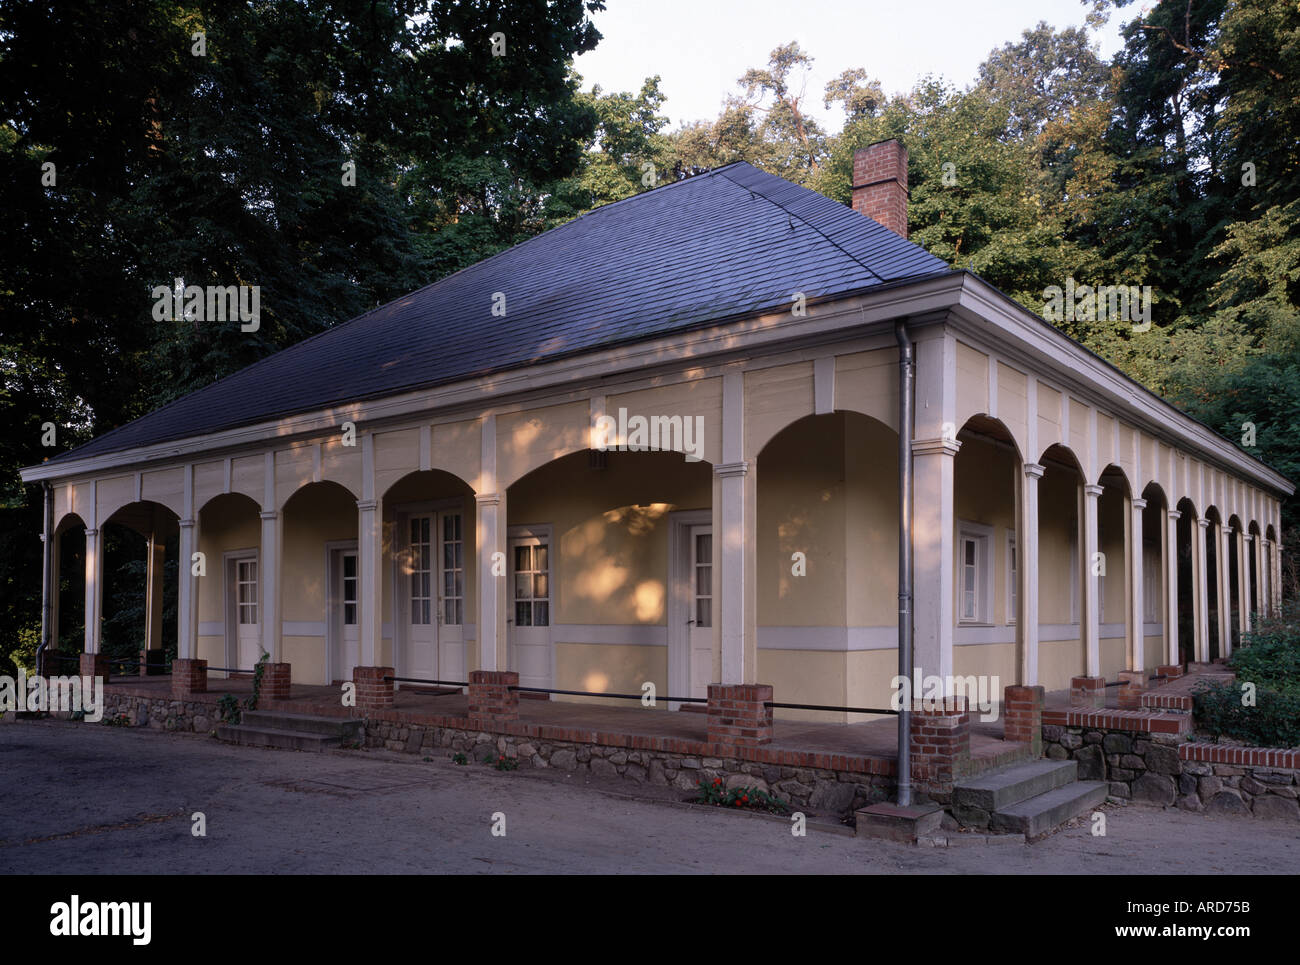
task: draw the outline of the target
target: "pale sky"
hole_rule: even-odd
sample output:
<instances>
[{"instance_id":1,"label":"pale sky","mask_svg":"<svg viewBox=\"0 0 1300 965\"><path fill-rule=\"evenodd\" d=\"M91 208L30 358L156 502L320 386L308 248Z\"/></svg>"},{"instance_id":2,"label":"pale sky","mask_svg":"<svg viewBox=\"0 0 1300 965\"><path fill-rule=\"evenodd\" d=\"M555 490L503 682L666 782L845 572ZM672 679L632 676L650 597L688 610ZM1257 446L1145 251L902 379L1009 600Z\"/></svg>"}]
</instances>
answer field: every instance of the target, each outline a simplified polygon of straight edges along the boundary
<instances>
[{"instance_id":1,"label":"pale sky","mask_svg":"<svg viewBox=\"0 0 1300 965\"><path fill-rule=\"evenodd\" d=\"M592 17L604 38L595 50L575 59L585 90L598 83L604 91L637 91L646 77L659 73L671 130L684 121L716 118L726 95L737 90L736 80L751 66L766 66L771 50L794 39L815 59L803 104L831 132L842 127L843 112L822 107L822 91L826 82L848 68L861 67L880 82L887 95L906 92L925 74L940 75L960 88L977 80L978 67L992 49L1019 39L1022 32L1043 20L1056 27L1083 26L1087 8L1078 0L920 0L885 2L878 0L606 0L608 9ZM1103 57L1110 57L1122 45L1118 28L1137 13L1137 7L1111 12L1110 22L1093 39Z\"/></svg>"}]
</instances>

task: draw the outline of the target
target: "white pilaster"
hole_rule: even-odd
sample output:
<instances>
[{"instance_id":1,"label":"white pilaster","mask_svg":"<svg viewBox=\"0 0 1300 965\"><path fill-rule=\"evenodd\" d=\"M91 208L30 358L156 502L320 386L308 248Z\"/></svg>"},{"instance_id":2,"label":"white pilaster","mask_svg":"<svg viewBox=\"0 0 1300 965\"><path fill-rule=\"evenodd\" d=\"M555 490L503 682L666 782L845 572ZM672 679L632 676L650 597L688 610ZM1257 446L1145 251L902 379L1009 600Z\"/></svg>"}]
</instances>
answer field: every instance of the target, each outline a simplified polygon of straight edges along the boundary
<instances>
[{"instance_id":1,"label":"white pilaster","mask_svg":"<svg viewBox=\"0 0 1300 965\"><path fill-rule=\"evenodd\" d=\"M1082 629L1085 647L1087 675L1091 677L1101 677L1100 659L1099 586L1096 558L1098 550L1098 506L1103 487L1089 483L1083 487L1083 532L1081 542L1082 551L1081 570L1083 574L1083 592Z\"/></svg>"},{"instance_id":2,"label":"white pilaster","mask_svg":"<svg viewBox=\"0 0 1300 965\"><path fill-rule=\"evenodd\" d=\"M1129 530L1131 543L1129 570L1130 583L1129 588L1130 613L1129 617L1132 639L1129 670L1145 670L1144 593L1144 556L1143 533L1144 512L1148 504L1146 499L1137 498L1131 500L1132 516Z\"/></svg>"},{"instance_id":3,"label":"white pilaster","mask_svg":"<svg viewBox=\"0 0 1300 965\"><path fill-rule=\"evenodd\" d=\"M1017 588L1018 612L1016 616L1022 651L1022 678L1025 686L1038 685L1039 667L1039 599L1038 584L1039 558L1039 482L1045 471L1043 465L1030 463L1023 466L1022 483L1022 517L1016 537L1017 559Z\"/></svg>"},{"instance_id":4,"label":"white pilaster","mask_svg":"<svg viewBox=\"0 0 1300 965\"><path fill-rule=\"evenodd\" d=\"M1217 591L1219 603L1218 625L1220 645L1219 656L1226 657L1231 653L1232 647L1230 561L1229 548L1229 531L1221 521L1216 527L1217 538L1216 557L1216 575L1218 579Z\"/></svg>"},{"instance_id":5,"label":"white pilaster","mask_svg":"<svg viewBox=\"0 0 1300 965\"><path fill-rule=\"evenodd\" d=\"M1196 526L1192 533L1193 548L1194 592L1194 621L1195 659L1200 662L1207 662L1209 658L1208 579L1207 554L1209 520L1203 517L1196 520Z\"/></svg>"},{"instance_id":6,"label":"white pilaster","mask_svg":"<svg viewBox=\"0 0 1300 965\"><path fill-rule=\"evenodd\" d=\"M197 518L180 519L178 562L178 650L177 655L179 659L195 659L197 655L198 578L194 573L193 555L199 550L199 527Z\"/></svg>"},{"instance_id":7,"label":"white pilaster","mask_svg":"<svg viewBox=\"0 0 1300 965\"><path fill-rule=\"evenodd\" d=\"M921 677L934 674L949 680L953 670L954 588L956 560L955 551L955 502L954 497L955 457L962 443L952 437L913 441L913 525L914 639L913 662Z\"/></svg>"},{"instance_id":8,"label":"white pilaster","mask_svg":"<svg viewBox=\"0 0 1300 965\"><path fill-rule=\"evenodd\" d=\"M102 561L103 539L101 530L93 528L86 528L85 536L85 652L90 654L99 653L100 637L102 586Z\"/></svg>"},{"instance_id":9,"label":"white pilaster","mask_svg":"<svg viewBox=\"0 0 1300 965\"><path fill-rule=\"evenodd\" d=\"M478 602L477 631L479 635L479 669L492 671L502 669L507 660L503 644L506 638L503 626L506 602L501 593L509 566L506 537L504 495L496 492L476 494L476 518L478 574Z\"/></svg>"}]
</instances>

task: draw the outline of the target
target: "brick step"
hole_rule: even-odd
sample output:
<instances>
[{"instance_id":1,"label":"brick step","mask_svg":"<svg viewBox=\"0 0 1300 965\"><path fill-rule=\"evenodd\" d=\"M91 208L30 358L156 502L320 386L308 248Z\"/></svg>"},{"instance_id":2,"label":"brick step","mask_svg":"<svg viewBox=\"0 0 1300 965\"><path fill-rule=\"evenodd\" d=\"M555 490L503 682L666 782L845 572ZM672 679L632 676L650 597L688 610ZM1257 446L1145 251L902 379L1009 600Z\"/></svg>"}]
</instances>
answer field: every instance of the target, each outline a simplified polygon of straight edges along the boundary
<instances>
[{"instance_id":1,"label":"brick step","mask_svg":"<svg viewBox=\"0 0 1300 965\"><path fill-rule=\"evenodd\" d=\"M254 710L242 712L241 724L257 727L323 735L337 737L341 739L361 739L364 723L360 719L300 714L277 711Z\"/></svg>"},{"instance_id":2,"label":"brick step","mask_svg":"<svg viewBox=\"0 0 1300 965\"><path fill-rule=\"evenodd\" d=\"M1108 786L1105 782L1087 781L1067 784L994 812L990 817L990 830L1025 834L1027 839L1033 839L1054 830L1067 821L1104 803L1108 793Z\"/></svg>"},{"instance_id":3,"label":"brick step","mask_svg":"<svg viewBox=\"0 0 1300 965\"><path fill-rule=\"evenodd\" d=\"M222 741L248 746L260 746L303 751L318 752L343 743L345 738L341 736L258 726L221 724L217 728L217 737Z\"/></svg>"},{"instance_id":4,"label":"brick step","mask_svg":"<svg viewBox=\"0 0 1300 965\"><path fill-rule=\"evenodd\" d=\"M962 823L976 823L982 811L984 823L992 813L1077 780L1077 762L1070 760L1037 760L1008 767L956 782L953 791L953 815Z\"/></svg>"}]
</instances>

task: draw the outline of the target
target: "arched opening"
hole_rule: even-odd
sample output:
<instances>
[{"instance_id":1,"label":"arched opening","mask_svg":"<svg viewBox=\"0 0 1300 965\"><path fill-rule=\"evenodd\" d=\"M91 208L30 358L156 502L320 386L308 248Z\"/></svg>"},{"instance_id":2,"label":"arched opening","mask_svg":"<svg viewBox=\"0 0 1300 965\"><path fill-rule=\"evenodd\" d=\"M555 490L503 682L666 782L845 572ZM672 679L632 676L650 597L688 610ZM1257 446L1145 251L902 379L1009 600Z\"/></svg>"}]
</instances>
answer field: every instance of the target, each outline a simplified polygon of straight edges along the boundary
<instances>
[{"instance_id":1,"label":"arched opening","mask_svg":"<svg viewBox=\"0 0 1300 965\"><path fill-rule=\"evenodd\" d=\"M583 451L553 460L512 483L506 491L506 666L520 674L520 686L599 693L638 693L650 682L659 698L705 696L708 684L719 679L715 641L717 552L712 519L713 474L711 464L668 451ZM601 698L572 697L581 702L605 702Z\"/></svg>"},{"instance_id":2,"label":"arched opening","mask_svg":"<svg viewBox=\"0 0 1300 965\"><path fill-rule=\"evenodd\" d=\"M262 610L261 587L261 508L254 499L239 493L226 493L214 497L203 505L198 513L199 533L198 552L202 554L204 576L197 581L199 619L196 657L207 660L210 667L251 671L264 652L261 633Z\"/></svg>"},{"instance_id":3,"label":"arched opening","mask_svg":"<svg viewBox=\"0 0 1300 965\"><path fill-rule=\"evenodd\" d=\"M954 608L953 671L956 676L981 675L1007 684L1020 681L1026 663L1018 642L1017 623L1020 617L1018 555L1018 496L1023 461L1012 435L1003 423L984 415L974 415L961 428L956 437L961 446L954 459L954 511L956 522L954 541L956 602ZM1000 687L993 699L1001 700Z\"/></svg>"},{"instance_id":4,"label":"arched opening","mask_svg":"<svg viewBox=\"0 0 1300 965\"><path fill-rule=\"evenodd\" d=\"M1176 526L1178 625L1178 663L1184 665L1196 660L1196 613L1193 556L1193 539L1199 538L1197 512L1192 501L1184 496L1176 505L1176 511L1180 514Z\"/></svg>"},{"instance_id":5,"label":"arched opening","mask_svg":"<svg viewBox=\"0 0 1300 965\"><path fill-rule=\"evenodd\" d=\"M1069 689L1072 678L1087 673L1087 655L1082 632L1083 605L1082 530L1082 502L1085 477L1073 451L1057 443L1046 450L1039 461L1045 468L1039 483L1039 681L1048 691Z\"/></svg>"},{"instance_id":6,"label":"arched opening","mask_svg":"<svg viewBox=\"0 0 1300 965\"><path fill-rule=\"evenodd\" d=\"M163 674L177 652L177 566L179 535L178 517L167 507L148 500L126 504L111 514L101 526L103 560L100 593L100 652L112 662L113 674L136 674L142 669L151 674Z\"/></svg>"},{"instance_id":7,"label":"arched opening","mask_svg":"<svg viewBox=\"0 0 1300 965\"><path fill-rule=\"evenodd\" d=\"M1244 578L1243 529L1240 517L1234 514L1228 519L1228 553L1227 557L1229 598L1229 628L1231 648L1235 650L1241 643L1241 635L1246 626L1244 617L1249 612L1243 593Z\"/></svg>"},{"instance_id":8,"label":"arched opening","mask_svg":"<svg viewBox=\"0 0 1300 965\"><path fill-rule=\"evenodd\" d=\"M1142 598L1142 617L1144 640L1144 668L1150 671L1169 660L1169 641L1166 627L1168 608L1170 550L1167 537L1168 501L1162 488L1153 482L1147 485L1141 494L1147 505L1143 510L1140 536L1143 547Z\"/></svg>"},{"instance_id":9,"label":"arched opening","mask_svg":"<svg viewBox=\"0 0 1300 965\"><path fill-rule=\"evenodd\" d=\"M46 665L54 672L76 672L77 656L85 647L85 522L76 513L66 513L55 525L53 540L56 551L52 613L51 651L45 655Z\"/></svg>"},{"instance_id":10,"label":"arched opening","mask_svg":"<svg viewBox=\"0 0 1300 965\"><path fill-rule=\"evenodd\" d=\"M771 682L778 701L839 706L888 707L897 666L898 564L898 433L882 422L858 412L838 411L804 417L783 428L768 441L757 457L756 556L758 679ZM846 721L868 719L836 712L790 710L779 714L790 719Z\"/></svg>"},{"instance_id":11,"label":"arched opening","mask_svg":"<svg viewBox=\"0 0 1300 965\"><path fill-rule=\"evenodd\" d=\"M1098 499L1098 518L1097 557L1090 564L1097 574L1100 673L1106 680L1115 681L1120 671L1132 668L1132 641L1129 637L1130 615L1127 611L1128 587L1132 557L1128 546L1132 521L1127 509L1131 493L1127 476L1119 466L1112 464L1103 469L1098 481L1103 490Z\"/></svg>"},{"instance_id":12,"label":"arched opening","mask_svg":"<svg viewBox=\"0 0 1300 965\"><path fill-rule=\"evenodd\" d=\"M357 516L356 495L337 482L323 481L301 486L285 503L282 510L281 608L283 660L291 665L297 682L324 684L351 678L358 646ZM344 659L346 642L351 644L351 663Z\"/></svg>"},{"instance_id":13,"label":"arched opening","mask_svg":"<svg viewBox=\"0 0 1300 965\"><path fill-rule=\"evenodd\" d=\"M1223 583L1222 574L1223 559L1221 534L1223 529L1223 520L1217 507L1209 506L1205 514L1209 524L1206 533L1205 545L1206 573L1206 610L1207 620L1208 658L1211 662L1224 654L1224 641L1223 636L1225 599L1222 590Z\"/></svg>"},{"instance_id":14,"label":"arched opening","mask_svg":"<svg viewBox=\"0 0 1300 965\"><path fill-rule=\"evenodd\" d=\"M397 676L426 681L465 681L478 664L476 622L477 584L474 493L468 482L442 469L412 472L395 481L383 494L382 559L392 561L380 572L383 632L380 647L380 661L391 659ZM348 677L358 657L356 633L342 629L335 661ZM340 552L337 571L345 575L348 564L347 552ZM409 681L397 687L420 687Z\"/></svg>"}]
</instances>

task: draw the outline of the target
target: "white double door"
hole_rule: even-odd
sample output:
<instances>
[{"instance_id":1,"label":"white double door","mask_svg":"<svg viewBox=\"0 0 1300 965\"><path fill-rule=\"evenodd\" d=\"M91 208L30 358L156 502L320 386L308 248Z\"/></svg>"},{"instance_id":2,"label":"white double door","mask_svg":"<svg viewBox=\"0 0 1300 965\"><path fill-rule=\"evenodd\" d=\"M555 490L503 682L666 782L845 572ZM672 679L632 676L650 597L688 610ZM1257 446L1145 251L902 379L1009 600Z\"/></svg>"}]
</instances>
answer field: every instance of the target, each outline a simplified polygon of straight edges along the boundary
<instances>
[{"instance_id":1,"label":"white double door","mask_svg":"<svg viewBox=\"0 0 1300 965\"><path fill-rule=\"evenodd\" d=\"M456 509L407 513L401 521L403 544L401 575L403 598L400 603L403 635L398 675L429 680L464 681L466 677L464 626L465 612L465 536L463 511Z\"/></svg>"}]
</instances>

